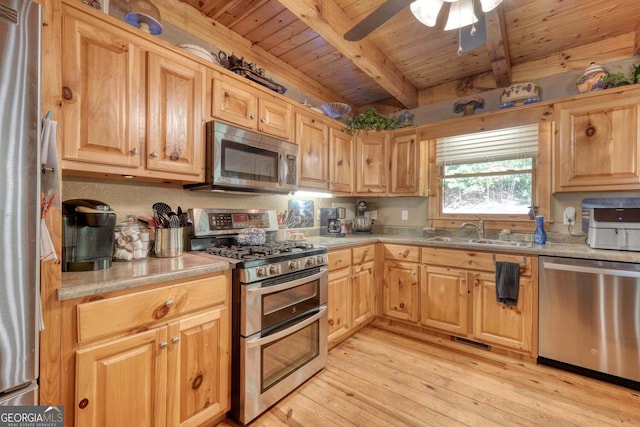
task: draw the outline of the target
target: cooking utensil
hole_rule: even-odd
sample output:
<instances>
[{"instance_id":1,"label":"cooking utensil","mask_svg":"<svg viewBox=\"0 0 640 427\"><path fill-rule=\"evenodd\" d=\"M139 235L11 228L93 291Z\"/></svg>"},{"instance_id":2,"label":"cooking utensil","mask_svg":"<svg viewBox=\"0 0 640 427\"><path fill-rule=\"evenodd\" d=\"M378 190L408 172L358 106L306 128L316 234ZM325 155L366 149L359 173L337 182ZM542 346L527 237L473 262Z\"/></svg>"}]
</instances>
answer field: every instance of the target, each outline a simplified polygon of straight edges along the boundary
<instances>
[{"instance_id":1,"label":"cooking utensil","mask_svg":"<svg viewBox=\"0 0 640 427\"><path fill-rule=\"evenodd\" d=\"M172 211L171 207L167 204L162 202L157 202L152 205L152 208L159 213L163 213L167 214Z\"/></svg>"}]
</instances>

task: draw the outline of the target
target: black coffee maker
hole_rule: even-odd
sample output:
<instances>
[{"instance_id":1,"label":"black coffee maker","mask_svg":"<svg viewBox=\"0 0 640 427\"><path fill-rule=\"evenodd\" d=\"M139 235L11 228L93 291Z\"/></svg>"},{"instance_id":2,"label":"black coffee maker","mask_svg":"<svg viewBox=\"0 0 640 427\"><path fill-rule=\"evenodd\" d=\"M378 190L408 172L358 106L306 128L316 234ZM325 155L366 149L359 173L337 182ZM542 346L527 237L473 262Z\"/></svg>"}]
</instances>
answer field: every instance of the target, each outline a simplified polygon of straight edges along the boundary
<instances>
[{"instance_id":1,"label":"black coffee maker","mask_svg":"<svg viewBox=\"0 0 640 427\"><path fill-rule=\"evenodd\" d=\"M342 229L343 223L346 216L346 209L341 207L336 208L320 208L320 236L341 237L345 237L345 234Z\"/></svg>"},{"instance_id":2,"label":"black coffee maker","mask_svg":"<svg viewBox=\"0 0 640 427\"><path fill-rule=\"evenodd\" d=\"M62 206L63 214L63 224L62 271L86 271L106 269L110 267L112 258L116 220L116 215L107 204L99 201L87 199L74 199L63 202Z\"/></svg>"}]
</instances>

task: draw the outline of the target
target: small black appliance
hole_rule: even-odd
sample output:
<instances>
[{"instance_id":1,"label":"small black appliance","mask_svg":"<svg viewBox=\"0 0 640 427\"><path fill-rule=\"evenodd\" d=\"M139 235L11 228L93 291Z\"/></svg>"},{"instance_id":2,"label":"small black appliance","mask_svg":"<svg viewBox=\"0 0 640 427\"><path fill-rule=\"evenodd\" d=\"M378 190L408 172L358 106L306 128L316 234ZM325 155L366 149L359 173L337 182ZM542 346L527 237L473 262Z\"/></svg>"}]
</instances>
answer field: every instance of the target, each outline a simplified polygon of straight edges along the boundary
<instances>
[{"instance_id":1,"label":"small black appliance","mask_svg":"<svg viewBox=\"0 0 640 427\"><path fill-rule=\"evenodd\" d=\"M76 199L63 202L63 224L62 271L86 271L106 269L110 267L112 258L116 220L116 215L107 204L99 201L87 199Z\"/></svg>"},{"instance_id":2,"label":"small black appliance","mask_svg":"<svg viewBox=\"0 0 640 427\"><path fill-rule=\"evenodd\" d=\"M320 236L339 237L345 237L345 233L343 231L343 225L346 215L346 209L341 207L336 208L320 208Z\"/></svg>"}]
</instances>

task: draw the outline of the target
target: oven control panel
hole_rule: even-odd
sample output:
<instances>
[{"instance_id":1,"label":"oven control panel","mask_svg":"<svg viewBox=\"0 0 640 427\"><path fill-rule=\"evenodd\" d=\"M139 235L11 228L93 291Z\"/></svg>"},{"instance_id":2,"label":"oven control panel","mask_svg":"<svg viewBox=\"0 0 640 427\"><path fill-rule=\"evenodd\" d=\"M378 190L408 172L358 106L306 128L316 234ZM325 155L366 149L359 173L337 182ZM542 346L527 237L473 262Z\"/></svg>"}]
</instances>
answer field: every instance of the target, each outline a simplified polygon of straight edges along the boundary
<instances>
[{"instance_id":1,"label":"oven control panel","mask_svg":"<svg viewBox=\"0 0 640 427\"><path fill-rule=\"evenodd\" d=\"M226 234L234 234L242 229L251 227L260 228L266 231L278 231L277 218L277 214L275 210L239 210L217 209L205 209L195 208L189 210L193 220L194 226L193 235L198 236L202 236Z\"/></svg>"},{"instance_id":2,"label":"oven control panel","mask_svg":"<svg viewBox=\"0 0 640 427\"><path fill-rule=\"evenodd\" d=\"M278 262L272 262L268 264L251 267L240 268L239 275L241 283L249 283L286 274L309 269L315 267L320 267L328 264L328 255L325 253L321 253Z\"/></svg>"}]
</instances>

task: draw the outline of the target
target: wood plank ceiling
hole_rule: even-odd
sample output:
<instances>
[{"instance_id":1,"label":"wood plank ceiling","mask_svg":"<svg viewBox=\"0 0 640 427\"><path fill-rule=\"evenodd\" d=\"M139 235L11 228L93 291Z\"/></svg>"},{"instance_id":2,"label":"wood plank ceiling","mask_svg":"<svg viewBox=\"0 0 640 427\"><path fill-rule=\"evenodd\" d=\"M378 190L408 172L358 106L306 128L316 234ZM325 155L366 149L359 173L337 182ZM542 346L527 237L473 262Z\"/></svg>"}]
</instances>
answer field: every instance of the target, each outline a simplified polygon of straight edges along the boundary
<instances>
[{"instance_id":1,"label":"wood plank ceiling","mask_svg":"<svg viewBox=\"0 0 640 427\"><path fill-rule=\"evenodd\" d=\"M462 96L509 85L513 82L544 77L566 71L584 69L592 59L602 63L631 57L637 53L640 38L637 34L640 14L640 0L624 0L605 2L598 0L506 0L495 10L487 14L487 42L477 49L457 55L458 31L442 31L447 18L448 4L443 7L434 28L424 26L414 18L408 7L359 42L348 42L343 39L344 33L382 4L384 0L182 0L208 17L324 87L355 107L372 104L411 108L448 97Z\"/></svg>"}]
</instances>

